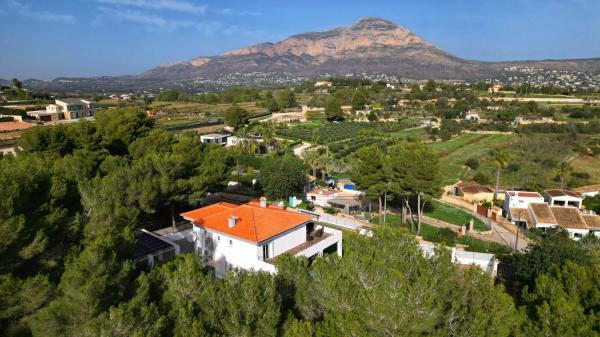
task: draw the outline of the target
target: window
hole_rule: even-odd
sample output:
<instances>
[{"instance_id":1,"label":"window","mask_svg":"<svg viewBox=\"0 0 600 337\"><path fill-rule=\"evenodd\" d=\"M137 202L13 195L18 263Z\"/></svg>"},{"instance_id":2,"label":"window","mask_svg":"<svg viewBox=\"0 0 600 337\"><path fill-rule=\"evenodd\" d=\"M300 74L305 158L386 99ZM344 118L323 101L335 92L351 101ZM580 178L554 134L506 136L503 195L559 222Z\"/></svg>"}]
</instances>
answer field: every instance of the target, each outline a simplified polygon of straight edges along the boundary
<instances>
[{"instance_id":1,"label":"window","mask_svg":"<svg viewBox=\"0 0 600 337\"><path fill-rule=\"evenodd\" d=\"M263 252L263 260L265 260L269 259L270 255L269 257L269 248L268 244L266 244L262 246Z\"/></svg>"},{"instance_id":2,"label":"window","mask_svg":"<svg viewBox=\"0 0 600 337\"><path fill-rule=\"evenodd\" d=\"M220 237L221 236L217 235L217 241L220 241Z\"/></svg>"},{"instance_id":3,"label":"window","mask_svg":"<svg viewBox=\"0 0 600 337\"><path fill-rule=\"evenodd\" d=\"M232 247L233 243L233 242L230 238L229 242L229 246Z\"/></svg>"}]
</instances>

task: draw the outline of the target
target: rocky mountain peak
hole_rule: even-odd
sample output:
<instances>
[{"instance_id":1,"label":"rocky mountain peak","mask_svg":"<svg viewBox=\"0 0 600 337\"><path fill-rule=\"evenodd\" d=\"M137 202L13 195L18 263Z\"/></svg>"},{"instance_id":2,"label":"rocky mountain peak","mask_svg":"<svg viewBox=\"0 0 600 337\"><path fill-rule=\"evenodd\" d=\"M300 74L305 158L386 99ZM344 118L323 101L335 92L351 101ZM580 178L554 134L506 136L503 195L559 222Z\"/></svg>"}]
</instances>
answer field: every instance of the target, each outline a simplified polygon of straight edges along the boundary
<instances>
[{"instance_id":1,"label":"rocky mountain peak","mask_svg":"<svg viewBox=\"0 0 600 337\"><path fill-rule=\"evenodd\" d=\"M401 27L400 26L388 20L383 19L375 17L365 17L360 20L350 27L353 30L373 29L378 30L393 30Z\"/></svg>"},{"instance_id":2,"label":"rocky mountain peak","mask_svg":"<svg viewBox=\"0 0 600 337\"><path fill-rule=\"evenodd\" d=\"M255 54L263 54L270 57L288 55L300 56L304 55L318 58L323 57L335 57L358 49L387 47L398 48L419 44L428 45L425 41L407 29L387 20L372 17L368 17L360 20L350 27L341 27L323 32L307 33L296 35L276 43L264 43L228 52L223 56L235 56Z\"/></svg>"}]
</instances>

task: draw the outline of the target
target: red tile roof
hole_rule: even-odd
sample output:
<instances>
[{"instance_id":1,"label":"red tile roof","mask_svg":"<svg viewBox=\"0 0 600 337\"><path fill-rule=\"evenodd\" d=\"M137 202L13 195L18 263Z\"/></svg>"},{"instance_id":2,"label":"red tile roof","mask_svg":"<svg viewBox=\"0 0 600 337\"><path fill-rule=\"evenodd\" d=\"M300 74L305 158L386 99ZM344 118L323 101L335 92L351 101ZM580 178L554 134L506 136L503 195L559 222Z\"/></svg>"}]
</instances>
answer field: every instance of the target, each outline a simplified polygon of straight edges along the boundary
<instances>
[{"instance_id":1,"label":"red tile roof","mask_svg":"<svg viewBox=\"0 0 600 337\"><path fill-rule=\"evenodd\" d=\"M16 131L20 130L24 130L33 127L37 126L38 125L17 121L13 121L15 122L0 122L0 132Z\"/></svg>"},{"instance_id":2,"label":"red tile roof","mask_svg":"<svg viewBox=\"0 0 600 337\"><path fill-rule=\"evenodd\" d=\"M226 203L221 203L215 204L181 214L185 218L191 220L194 225L210 229L239 238L256 243L261 242L309 221L312 220L312 217L294 212L285 210L274 205L270 205L265 208L261 207L259 202L254 201L239 206ZM229 228L229 220L232 216L237 218L235 226Z\"/></svg>"}]
</instances>

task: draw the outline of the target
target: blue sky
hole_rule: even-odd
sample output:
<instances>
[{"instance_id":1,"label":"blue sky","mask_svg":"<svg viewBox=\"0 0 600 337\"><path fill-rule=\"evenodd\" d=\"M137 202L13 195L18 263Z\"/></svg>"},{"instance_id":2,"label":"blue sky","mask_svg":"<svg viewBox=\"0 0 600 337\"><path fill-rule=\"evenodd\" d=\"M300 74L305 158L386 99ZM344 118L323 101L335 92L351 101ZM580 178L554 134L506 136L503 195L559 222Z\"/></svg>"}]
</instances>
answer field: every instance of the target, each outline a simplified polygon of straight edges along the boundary
<instances>
[{"instance_id":1,"label":"blue sky","mask_svg":"<svg viewBox=\"0 0 600 337\"><path fill-rule=\"evenodd\" d=\"M278 41L290 35L308 31L318 31L352 24L362 17L375 16L393 21L410 29L418 35L455 55L463 58L492 61L555 58L579 58L600 57L600 0L460 0L380 1L324 0L320 1L268 0L243 1L237 0L206 1L200 0L0 0L0 78L27 78L50 79L60 76L86 76L136 74L163 63L210 55L264 41Z\"/></svg>"}]
</instances>

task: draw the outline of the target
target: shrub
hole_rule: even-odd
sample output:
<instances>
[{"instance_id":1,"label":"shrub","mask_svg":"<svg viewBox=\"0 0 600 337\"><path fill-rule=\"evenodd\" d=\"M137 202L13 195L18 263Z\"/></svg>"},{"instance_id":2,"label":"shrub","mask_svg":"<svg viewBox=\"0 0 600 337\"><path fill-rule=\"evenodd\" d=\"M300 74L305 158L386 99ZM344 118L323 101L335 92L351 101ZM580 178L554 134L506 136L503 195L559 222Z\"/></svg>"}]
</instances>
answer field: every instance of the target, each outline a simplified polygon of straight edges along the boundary
<instances>
[{"instance_id":1,"label":"shrub","mask_svg":"<svg viewBox=\"0 0 600 337\"><path fill-rule=\"evenodd\" d=\"M474 170L478 169L479 165L479 161L478 160L474 158L471 158L467 160L466 165L467 166L472 169Z\"/></svg>"},{"instance_id":2,"label":"shrub","mask_svg":"<svg viewBox=\"0 0 600 337\"><path fill-rule=\"evenodd\" d=\"M338 213L339 213L340 210L336 208L332 207L324 207L323 209L325 213L334 215Z\"/></svg>"},{"instance_id":3,"label":"shrub","mask_svg":"<svg viewBox=\"0 0 600 337\"><path fill-rule=\"evenodd\" d=\"M480 184L485 185L490 184L491 182L491 178L487 175L483 173L479 172L481 173L477 173L474 177L474 181L475 181Z\"/></svg>"},{"instance_id":4,"label":"shrub","mask_svg":"<svg viewBox=\"0 0 600 337\"><path fill-rule=\"evenodd\" d=\"M457 233L447 228L442 228L432 234L424 234L423 237L425 240L437 243L441 243L447 246L452 247L455 245L455 241L458 237Z\"/></svg>"}]
</instances>

